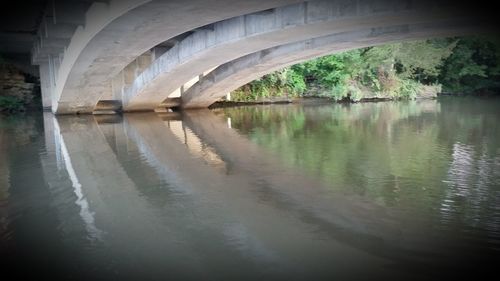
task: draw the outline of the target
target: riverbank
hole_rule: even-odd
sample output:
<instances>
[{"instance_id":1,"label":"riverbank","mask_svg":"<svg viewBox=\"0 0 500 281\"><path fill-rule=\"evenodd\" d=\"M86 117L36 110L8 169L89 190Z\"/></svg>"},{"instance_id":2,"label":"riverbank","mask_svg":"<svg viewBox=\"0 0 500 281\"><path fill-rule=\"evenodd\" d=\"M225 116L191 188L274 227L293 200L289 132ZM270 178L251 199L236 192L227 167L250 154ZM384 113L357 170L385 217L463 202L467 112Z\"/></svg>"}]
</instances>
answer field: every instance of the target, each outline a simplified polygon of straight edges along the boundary
<instances>
[{"instance_id":1,"label":"riverbank","mask_svg":"<svg viewBox=\"0 0 500 281\"><path fill-rule=\"evenodd\" d=\"M366 98L355 102L350 100L340 100L338 101L333 98L329 97L319 96L308 96L310 97L305 97L286 99L272 100L274 99L267 99L264 101L241 101L243 102L235 101L219 101L211 105L209 108L222 108L229 107L246 106L261 105L284 104L318 104L341 103L345 103L343 104L352 103L364 103L375 102L398 101L403 99L377 98ZM422 99L435 99L438 97L430 97L428 98L419 98Z\"/></svg>"},{"instance_id":2,"label":"riverbank","mask_svg":"<svg viewBox=\"0 0 500 281\"><path fill-rule=\"evenodd\" d=\"M308 89L306 94L299 96L292 96L285 94L281 96L265 97L260 97L253 100L220 100L210 106L210 108L216 108L242 106L255 105L284 104L289 104L293 103L302 104L340 103L346 104L353 103L360 103L379 102L413 100L430 100L442 97L476 97L481 98L500 97L500 89L491 88L478 90L473 92L459 92L455 93L445 92L441 92L441 85L421 85L415 96L411 98L403 97L400 95L392 96L388 94L384 94L371 92L366 89L362 92L362 99L354 100L349 96L338 99L323 88L315 87Z\"/></svg>"},{"instance_id":3,"label":"riverbank","mask_svg":"<svg viewBox=\"0 0 500 281\"><path fill-rule=\"evenodd\" d=\"M372 103L394 101L403 101L409 99L397 98L364 98L358 101L353 101L348 99L336 100L334 98L325 96L307 96L303 97L287 98L280 97L275 99L269 98L253 101L227 101L225 100L216 102L209 107L211 109L244 106L264 105L281 104L329 104L334 103L345 104L368 103ZM416 98L412 100L430 100L442 98L451 98L455 97L460 98L468 97L475 98L500 98L500 92L489 91L478 93L437 93L435 96L421 97Z\"/></svg>"},{"instance_id":4,"label":"riverbank","mask_svg":"<svg viewBox=\"0 0 500 281\"><path fill-rule=\"evenodd\" d=\"M317 88L309 89L306 94L296 97L287 95L268 97L260 97L253 100L222 100L217 102L210 106L210 108L256 105L281 104L288 104L292 103L305 104L314 103L312 104L323 103L354 103L377 102L392 101L407 100L409 99L399 96L392 96L388 94L370 92L368 91L362 91L362 98L354 99L349 95L340 99L333 96L323 89ZM440 94L439 92L441 88L440 86L424 86L420 92L412 99L436 99Z\"/></svg>"},{"instance_id":5,"label":"riverbank","mask_svg":"<svg viewBox=\"0 0 500 281\"><path fill-rule=\"evenodd\" d=\"M231 101L243 102L243 104L264 104L273 103L273 97L290 95L296 97L304 97L311 96L321 98L332 99L336 102L354 102L400 100L411 100L421 98L436 98L439 93L473 93L473 95L485 95L485 91L497 92L500 87L498 68L498 61L500 46L496 38L456 38L425 40L390 44L347 51L318 58L265 75L233 91L231 95ZM267 99L262 101L263 96Z\"/></svg>"}]
</instances>

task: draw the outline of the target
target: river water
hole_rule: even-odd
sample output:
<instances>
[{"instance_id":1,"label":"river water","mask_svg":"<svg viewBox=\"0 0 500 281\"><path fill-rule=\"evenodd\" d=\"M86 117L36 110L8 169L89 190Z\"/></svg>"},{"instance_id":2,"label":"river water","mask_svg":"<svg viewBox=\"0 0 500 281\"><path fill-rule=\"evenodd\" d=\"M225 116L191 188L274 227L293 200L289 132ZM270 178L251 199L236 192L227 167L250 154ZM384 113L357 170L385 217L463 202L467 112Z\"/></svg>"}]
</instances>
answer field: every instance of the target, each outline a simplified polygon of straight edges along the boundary
<instances>
[{"instance_id":1,"label":"river water","mask_svg":"<svg viewBox=\"0 0 500 281\"><path fill-rule=\"evenodd\" d=\"M146 113L117 116L54 116L49 113L0 118L0 252L3 280L38 280L48 276L52 280L257 280L427 280L494 270L500 247L500 99L445 98L440 100L350 104L315 104L259 106L160 114Z\"/></svg>"}]
</instances>

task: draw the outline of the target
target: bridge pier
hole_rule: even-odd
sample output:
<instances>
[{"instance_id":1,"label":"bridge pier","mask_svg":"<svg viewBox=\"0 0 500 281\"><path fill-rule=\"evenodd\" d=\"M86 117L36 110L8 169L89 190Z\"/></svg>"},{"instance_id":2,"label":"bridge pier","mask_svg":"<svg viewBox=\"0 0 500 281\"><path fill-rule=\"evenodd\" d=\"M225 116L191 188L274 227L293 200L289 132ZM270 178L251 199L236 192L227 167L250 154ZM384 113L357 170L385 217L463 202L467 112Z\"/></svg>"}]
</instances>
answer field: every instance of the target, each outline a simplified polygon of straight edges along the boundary
<instances>
[{"instance_id":1,"label":"bridge pier","mask_svg":"<svg viewBox=\"0 0 500 281\"><path fill-rule=\"evenodd\" d=\"M44 109L45 110L49 110L51 109L52 101L53 84L51 80L51 78L49 66L48 62L42 62L44 63L40 63L39 67L40 79L40 83L42 99L42 105Z\"/></svg>"}]
</instances>

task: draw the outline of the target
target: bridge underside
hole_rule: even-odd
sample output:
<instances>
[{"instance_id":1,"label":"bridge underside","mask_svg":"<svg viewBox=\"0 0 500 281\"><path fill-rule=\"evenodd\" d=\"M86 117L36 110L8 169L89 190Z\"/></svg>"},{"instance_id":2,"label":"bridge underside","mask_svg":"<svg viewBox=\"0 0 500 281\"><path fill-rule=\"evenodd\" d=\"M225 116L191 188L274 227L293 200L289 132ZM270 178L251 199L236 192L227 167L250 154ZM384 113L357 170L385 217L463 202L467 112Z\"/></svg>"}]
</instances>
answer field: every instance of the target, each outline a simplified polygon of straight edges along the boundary
<instances>
[{"instance_id":1,"label":"bridge underside","mask_svg":"<svg viewBox=\"0 0 500 281\"><path fill-rule=\"evenodd\" d=\"M469 25L460 28L453 22L444 22L439 25L435 24L403 25L381 28L376 30L372 29L354 31L331 35L288 44L268 49L251 54L221 65L202 78L182 94L182 101L180 105L183 109L206 108L230 92L264 75L288 66L326 55L360 48L388 43L436 37L448 37L469 34L474 34L476 29Z\"/></svg>"},{"instance_id":2,"label":"bridge underside","mask_svg":"<svg viewBox=\"0 0 500 281\"><path fill-rule=\"evenodd\" d=\"M447 1L411 1L374 0L338 1L319 0L311 1L289 0L243 1L215 0L211 1L189 0L178 3L163 1L116 0L90 3L86 1L77 17L63 17L53 13L44 15L44 26L39 33L40 38L32 50L32 62L40 66L43 104L57 114L102 113L162 110L169 107L194 108L207 107L231 91L265 74L296 63L341 51L399 41L475 34L495 31L495 25L479 14ZM62 4L55 0L54 8Z\"/></svg>"}]
</instances>

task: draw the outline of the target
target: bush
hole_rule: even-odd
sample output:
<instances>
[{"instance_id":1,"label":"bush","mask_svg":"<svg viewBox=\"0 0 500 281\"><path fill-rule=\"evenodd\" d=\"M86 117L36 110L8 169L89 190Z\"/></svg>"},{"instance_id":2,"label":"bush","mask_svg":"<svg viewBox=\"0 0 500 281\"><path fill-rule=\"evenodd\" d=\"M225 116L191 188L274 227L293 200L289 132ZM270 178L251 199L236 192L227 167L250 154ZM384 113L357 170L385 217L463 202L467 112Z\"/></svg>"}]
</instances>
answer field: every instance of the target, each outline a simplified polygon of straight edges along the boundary
<instances>
[{"instance_id":1,"label":"bush","mask_svg":"<svg viewBox=\"0 0 500 281\"><path fill-rule=\"evenodd\" d=\"M10 96L0 96L0 112L7 112L11 113L12 112L23 111L25 108L23 102L18 98Z\"/></svg>"},{"instance_id":2,"label":"bush","mask_svg":"<svg viewBox=\"0 0 500 281\"><path fill-rule=\"evenodd\" d=\"M417 97L421 84L412 80L401 80L400 83L400 90L399 88L400 97L406 99L414 99Z\"/></svg>"},{"instance_id":3,"label":"bush","mask_svg":"<svg viewBox=\"0 0 500 281\"><path fill-rule=\"evenodd\" d=\"M286 73L286 86L289 91L293 96L297 96L302 94L306 91L307 87L304 78L301 74L297 72L292 69L288 69Z\"/></svg>"},{"instance_id":4,"label":"bush","mask_svg":"<svg viewBox=\"0 0 500 281\"><path fill-rule=\"evenodd\" d=\"M274 72L252 82L236 91L240 99L253 100L263 97L272 97L286 93L294 96L306 94L307 88L326 90L324 94L333 98L338 101L347 97L353 101L358 101L365 96L413 99L420 96L425 97L435 96L436 89L428 86L442 84L445 92L473 92L486 89L494 90L500 87L500 40L483 38L452 38L411 41L357 49L318 58Z\"/></svg>"},{"instance_id":5,"label":"bush","mask_svg":"<svg viewBox=\"0 0 500 281\"><path fill-rule=\"evenodd\" d=\"M349 96L351 100L351 101L356 102L360 101L363 97L363 94L361 90L355 85L351 85L350 87L349 85Z\"/></svg>"},{"instance_id":6,"label":"bush","mask_svg":"<svg viewBox=\"0 0 500 281\"><path fill-rule=\"evenodd\" d=\"M343 98L347 97L349 92L347 87L343 84L340 84L333 86L331 90L331 95L334 99L336 101L342 100Z\"/></svg>"}]
</instances>

